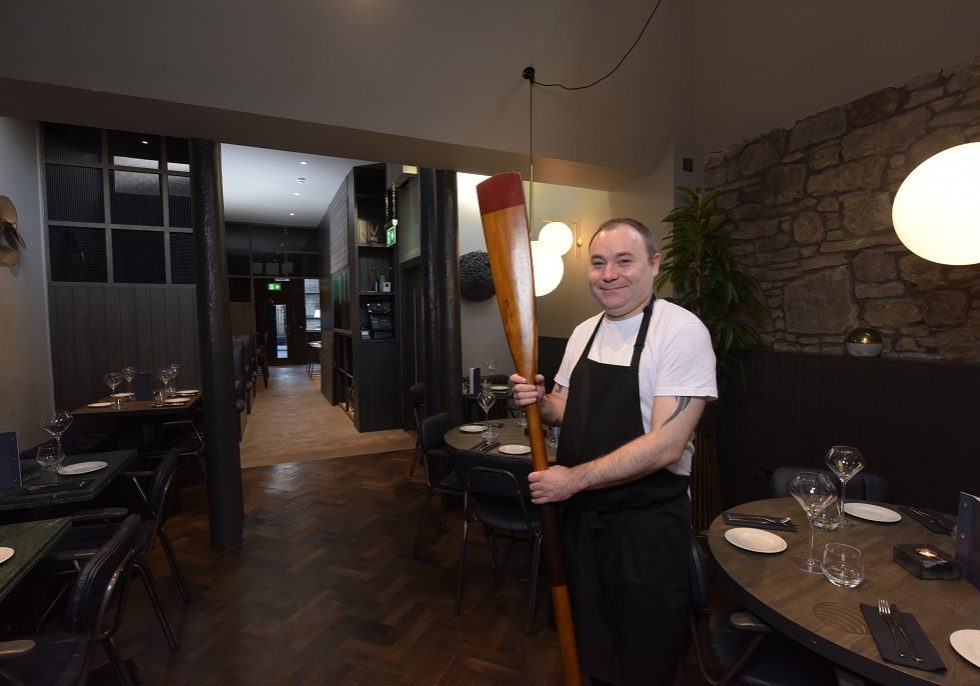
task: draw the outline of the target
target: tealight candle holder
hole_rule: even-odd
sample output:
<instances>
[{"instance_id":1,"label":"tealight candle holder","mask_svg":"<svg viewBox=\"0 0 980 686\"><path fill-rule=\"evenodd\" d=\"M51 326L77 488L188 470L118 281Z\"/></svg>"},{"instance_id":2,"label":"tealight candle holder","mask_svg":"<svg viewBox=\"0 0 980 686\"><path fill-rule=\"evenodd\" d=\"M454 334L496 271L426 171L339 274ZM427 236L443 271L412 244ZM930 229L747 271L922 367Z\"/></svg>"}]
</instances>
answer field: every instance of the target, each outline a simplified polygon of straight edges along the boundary
<instances>
[{"instance_id":1,"label":"tealight candle holder","mask_svg":"<svg viewBox=\"0 0 980 686\"><path fill-rule=\"evenodd\" d=\"M893 549L893 560L907 571L920 579L958 579L960 575L960 565L953 557L929 544L922 543L920 544L894 544Z\"/></svg>"}]
</instances>

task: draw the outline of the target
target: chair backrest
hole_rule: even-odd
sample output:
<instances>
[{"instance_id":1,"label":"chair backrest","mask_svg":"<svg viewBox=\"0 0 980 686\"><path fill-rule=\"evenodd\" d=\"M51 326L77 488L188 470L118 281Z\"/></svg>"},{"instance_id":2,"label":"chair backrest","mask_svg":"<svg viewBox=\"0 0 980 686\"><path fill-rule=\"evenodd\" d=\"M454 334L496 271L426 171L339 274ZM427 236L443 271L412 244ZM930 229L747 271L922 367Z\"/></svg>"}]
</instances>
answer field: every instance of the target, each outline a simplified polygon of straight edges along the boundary
<instances>
[{"instance_id":1,"label":"chair backrest","mask_svg":"<svg viewBox=\"0 0 980 686\"><path fill-rule=\"evenodd\" d=\"M455 466L457 477L472 493L491 496L530 500L528 476L533 470L533 464L529 459L468 451L458 451L455 456Z\"/></svg>"},{"instance_id":2,"label":"chair backrest","mask_svg":"<svg viewBox=\"0 0 980 686\"><path fill-rule=\"evenodd\" d=\"M890 487L887 480L879 475L861 471L847 482L847 497L862 500L869 500L888 503L893 502ZM774 470L770 482L770 493L772 497L788 497L790 486L796 474L802 471L816 471L829 477L833 483L837 484L837 479L829 469L816 467L782 466Z\"/></svg>"},{"instance_id":3,"label":"chair backrest","mask_svg":"<svg viewBox=\"0 0 980 686\"><path fill-rule=\"evenodd\" d=\"M711 570L700 543L696 536L691 539L690 556L690 572L692 605L695 610L702 610L707 607L710 595L709 587Z\"/></svg>"},{"instance_id":4,"label":"chair backrest","mask_svg":"<svg viewBox=\"0 0 980 686\"><path fill-rule=\"evenodd\" d=\"M447 413L441 412L426 418L422 421L419 428L420 434L421 447L423 451L431 451L442 447L444 443L443 437L448 430L452 428L453 424L452 420Z\"/></svg>"},{"instance_id":5,"label":"chair backrest","mask_svg":"<svg viewBox=\"0 0 980 686\"><path fill-rule=\"evenodd\" d=\"M171 492L179 456L179 449L175 447L169 450L155 468L153 472L153 478L147 498L147 505L154 519L161 520L165 518L165 510L169 496Z\"/></svg>"},{"instance_id":6,"label":"chair backrest","mask_svg":"<svg viewBox=\"0 0 980 686\"><path fill-rule=\"evenodd\" d=\"M409 397L416 423L416 427L419 427L424 417L425 397L425 386L423 382L419 382L409 387Z\"/></svg>"},{"instance_id":7,"label":"chair backrest","mask_svg":"<svg viewBox=\"0 0 980 686\"><path fill-rule=\"evenodd\" d=\"M140 517L132 513L124 519L110 539L89 559L76 577L66 603L64 622L65 628L72 633L92 632L94 637L98 635L106 611L111 601L118 594L121 601L128 579L129 569L140 528Z\"/></svg>"}]
</instances>

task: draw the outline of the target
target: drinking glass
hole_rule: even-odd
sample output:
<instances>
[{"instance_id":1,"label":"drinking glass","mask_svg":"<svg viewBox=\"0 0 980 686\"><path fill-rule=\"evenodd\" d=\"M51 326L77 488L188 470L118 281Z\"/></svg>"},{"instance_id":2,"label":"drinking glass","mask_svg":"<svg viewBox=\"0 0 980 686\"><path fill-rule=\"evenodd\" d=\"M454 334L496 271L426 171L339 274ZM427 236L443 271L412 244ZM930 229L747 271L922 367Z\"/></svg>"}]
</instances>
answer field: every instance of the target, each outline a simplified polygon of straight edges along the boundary
<instances>
[{"instance_id":1,"label":"drinking glass","mask_svg":"<svg viewBox=\"0 0 980 686\"><path fill-rule=\"evenodd\" d=\"M171 386L168 390L171 395L176 389L172 387L175 380L179 374L181 370L181 365L178 363L172 363L167 364L167 367L170 371L170 380Z\"/></svg>"},{"instance_id":2,"label":"drinking glass","mask_svg":"<svg viewBox=\"0 0 980 686\"><path fill-rule=\"evenodd\" d=\"M123 377L127 383L127 391L132 393L132 382L135 380L137 373L136 367L133 365L128 365L122 368L121 373Z\"/></svg>"},{"instance_id":3,"label":"drinking glass","mask_svg":"<svg viewBox=\"0 0 980 686\"><path fill-rule=\"evenodd\" d=\"M840 527L853 527L858 526L855 522L844 517L845 492L846 484L850 479L864 468L865 462L860 452L855 447L836 445L829 448L824 461L841 482L840 503Z\"/></svg>"},{"instance_id":4,"label":"drinking glass","mask_svg":"<svg viewBox=\"0 0 980 686\"><path fill-rule=\"evenodd\" d=\"M842 587L851 588L860 584L866 578L862 553L858 548L842 543L828 543L824 549L821 569L824 575L832 584Z\"/></svg>"},{"instance_id":5,"label":"drinking glass","mask_svg":"<svg viewBox=\"0 0 980 686\"><path fill-rule=\"evenodd\" d=\"M115 397L116 389L122 382L124 378L120 372L114 371L110 371L103 376L103 381L109 386L115 407L117 408L121 407L121 400L119 397Z\"/></svg>"},{"instance_id":6,"label":"drinking glass","mask_svg":"<svg viewBox=\"0 0 980 686\"><path fill-rule=\"evenodd\" d=\"M822 474L814 472L800 472L794 478L790 486L790 492L800 505L807 517L810 526L809 539L809 553L808 557L796 559L796 566L808 573L821 573L820 561L814 557L814 518L837 499L836 489L828 477Z\"/></svg>"},{"instance_id":7,"label":"drinking glass","mask_svg":"<svg viewBox=\"0 0 980 686\"><path fill-rule=\"evenodd\" d=\"M69 412L57 410L46 414L40 419L40 426L52 436L55 440L58 454L63 457L63 453L61 443L61 436L71 425L73 418Z\"/></svg>"},{"instance_id":8,"label":"drinking glass","mask_svg":"<svg viewBox=\"0 0 980 686\"><path fill-rule=\"evenodd\" d=\"M490 383L494 383L493 377L495 370L495 364L494 360L487 360L485 364L487 369L487 373L488 379Z\"/></svg>"},{"instance_id":9,"label":"drinking glass","mask_svg":"<svg viewBox=\"0 0 980 686\"><path fill-rule=\"evenodd\" d=\"M560 437L560 426L549 426L547 432L547 443L549 448L553 450L557 450Z\"/></svg>"},{"instance_id":10,"label":"drinking glass","mask_svg":"<svg viewBox=\"0 0 980 686\"><path fill-rule=\"evenodd\" d=\"M168 396L169 386L172 379L172 369L169 367L165 367L158 370L156 374L162 385L162 388L160 392L160 399L165 400Z\"/></svg>"},{"instance_id":11,"label":"drinking glass","mask_svg":"<svg viewBox=\"0 0 980 686\"><path fill-rule=\"evenodd\" d=\"M496 398L492 391L490 391L489 387L484 387L477 397L477 401L484 413L486 430L489 431L489 411L495 403Z\"/></svg>"},{"instance_id":12,"label":"drinking glass","mask_svg":"<svg viewBox=\"0 0 980 686\"><path fill-rule=\"evenodd\" d=\"M62 460L60 449L57 445L46 444L38 447L36 456L36 460L41 470L51 472L55 472L60 468Z\"/></svg>"}]
</instances>

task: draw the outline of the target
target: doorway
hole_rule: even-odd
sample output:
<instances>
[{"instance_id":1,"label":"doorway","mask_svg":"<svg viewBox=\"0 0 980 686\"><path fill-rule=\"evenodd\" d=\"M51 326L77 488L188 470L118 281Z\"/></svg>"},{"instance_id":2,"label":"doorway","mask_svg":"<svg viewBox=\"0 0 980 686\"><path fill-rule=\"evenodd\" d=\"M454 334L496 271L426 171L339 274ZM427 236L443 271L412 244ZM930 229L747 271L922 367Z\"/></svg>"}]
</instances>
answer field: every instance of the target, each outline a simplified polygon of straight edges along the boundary
<instances>
[{"instance_id":1,"label":"doorway","mask_svg":"<svg viewBox=\"0 0 980 686\"><path fill-rule=\"evenodd\" d=\"M298 365L308 363L308 354L304 292L304 279L300 278L285 279L281 278L254 278L255 319L257 331L260 335L259 340L265 340L265 354L269 365Z\"/></svg>"}]
</instances>

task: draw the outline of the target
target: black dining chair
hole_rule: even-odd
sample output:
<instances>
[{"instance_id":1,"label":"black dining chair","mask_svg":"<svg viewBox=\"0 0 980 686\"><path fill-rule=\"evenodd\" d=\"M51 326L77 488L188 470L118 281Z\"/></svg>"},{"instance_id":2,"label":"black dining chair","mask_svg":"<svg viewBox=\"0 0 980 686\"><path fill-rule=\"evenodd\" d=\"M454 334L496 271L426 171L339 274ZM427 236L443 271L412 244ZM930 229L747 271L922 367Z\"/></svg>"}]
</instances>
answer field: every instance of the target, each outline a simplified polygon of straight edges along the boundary
<instances>
[{"instance_id":1,"label":"black dining chair","mask_svg":"<svg viewBox=\"0 0 980 686\"><path fill-rule=\"evenodd\" d=\"M426 494L419 518L417 533L412 552L418 556L430 501L435 494L442 497L440 524L440 530L445 522L447 507L447 498L462 497L463 489L453 468L454 454L445 444L444 436L453 426L452 420L447 413L438 413L422 420L419 431L426 488Z\"/></svg>"},{"instance_id":2,"label":"black dining chair","mask_svg":"<svg viewBox=\"0 0 980 686\"><path fill-rule=\"evenodd\" d=\"M459 614L462 597L466 551L469 527L472 522L479 521L484 525L491 569L494 573L497 568L498 553L496 546L497 533L502 531L527 536L531 546L530 585L525 627L525 634L531 634L533 624L542 537L538 508L531 503L528 480L533 465L530 459L459 450L456 455L456 474L464 486L463 525L454 608L454 613Z\"/></svg>"},{"instance_id":3,"label":"black dining chair","mask_svg":"<svg viewBox=\"0 0 980 686\"><path fill-rule=\"evenodd\" d=\"M847 497L862 500L866 500L889 503L893 502L891 490L887 479L879 475L862 471L857 474L847 482ZM819 472L830 478L832 483L837 483L838 479L831 470L824 467L781 466L774 470L770 482L770 491L771 497L790 497L790 485L798 472Z\"/></svg>"},{"instance_id":4,"label":"black dining chair","mask_svg":"<svg viewBox=\"0 0 980 686\"><path fill-rule=\"evenodd\" d=\"M695 537L690 548L691 592L690 628L695 657L700 671L706 682L712 686L736 685L751 686L859 686L864 683L862 679L777 632L746 609L732 602L712 606L710 584L714 566L703 551L701 542ZM710 647L714 669L709 669L706 647Z\"/></svg>"},{"instance_id":5,"label":"black dining chair","mask_svg":"<svg viewBox=\"0 0 980 686\"><path fill-rule=\"evenodd\" d=\"M0 682L25 686L81 686L87 683L96 645L101 644L108 656L119 683L127 686L134 683L113 639L122 622L125 595L140 529L139 518L136 514L126 516L104 544L91 555L74 578L67 600L60 629L0 643ZM115 602L115 614L110 624L106 623L107 610Z\"/></svg>"}]
</instances>

